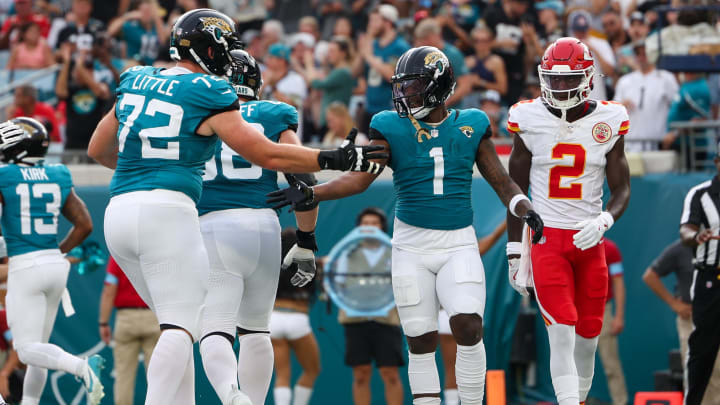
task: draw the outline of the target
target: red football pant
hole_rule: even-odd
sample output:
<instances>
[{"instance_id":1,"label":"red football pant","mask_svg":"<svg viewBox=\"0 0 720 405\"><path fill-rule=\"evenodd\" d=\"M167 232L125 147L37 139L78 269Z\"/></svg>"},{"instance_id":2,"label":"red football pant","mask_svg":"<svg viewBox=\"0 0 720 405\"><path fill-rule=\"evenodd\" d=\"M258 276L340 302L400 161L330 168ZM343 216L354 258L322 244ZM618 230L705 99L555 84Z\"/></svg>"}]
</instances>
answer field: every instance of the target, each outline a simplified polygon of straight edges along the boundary
<instances>
[{"instance_id":1,"label":"red football pant","mask_svg":"<svg viewBox=\"0 0 720 405\"><path fill-rule=\"evenodd\" d=\"M545 227L543 234L545 242L533 245L531 250L532 270L535 292L540 310L547 325L562 324L575 326L576 333L585 338L593 338L600 334L606 301L609 275L605 257L605 250L602 242L594 247L583 251L573 245L573 235L579 231L550 228Z\"/></svg>"}]
</instances>

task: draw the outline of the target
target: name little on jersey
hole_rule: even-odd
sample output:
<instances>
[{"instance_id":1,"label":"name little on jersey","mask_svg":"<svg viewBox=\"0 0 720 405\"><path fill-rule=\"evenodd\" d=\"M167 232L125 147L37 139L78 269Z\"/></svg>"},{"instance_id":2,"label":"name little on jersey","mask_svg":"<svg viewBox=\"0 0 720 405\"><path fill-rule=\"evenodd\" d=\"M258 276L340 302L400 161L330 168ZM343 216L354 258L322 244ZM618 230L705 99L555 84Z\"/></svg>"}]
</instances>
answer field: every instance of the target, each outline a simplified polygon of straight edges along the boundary
<instances>
[{"instance_id":1,"label":"name little on jersey","mask_svg":"<svg viewBox=\"0 0 720 405\"><path fill-rule=\"evenodd\" d=\"M45 168L21 168L20 171L23 177L23 180L30 181L40 181L44 180L49 181L48 175L46 173Z\"/></svg>"}]
</instances>

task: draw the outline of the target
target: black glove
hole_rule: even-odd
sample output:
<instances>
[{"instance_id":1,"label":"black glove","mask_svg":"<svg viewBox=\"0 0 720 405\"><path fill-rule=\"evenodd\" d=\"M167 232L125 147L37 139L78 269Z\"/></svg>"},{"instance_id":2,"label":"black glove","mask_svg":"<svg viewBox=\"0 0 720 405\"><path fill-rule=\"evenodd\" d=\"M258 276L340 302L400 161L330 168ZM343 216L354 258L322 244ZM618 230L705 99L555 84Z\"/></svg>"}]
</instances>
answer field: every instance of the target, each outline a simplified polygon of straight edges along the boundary
<instances>
[{"instance_id":1,"label":"black glove","mask_svg":"<svg viewBox=\"0 0 720 405\"><path fill-rule=\"evenodd\" d=\"M314 200L314 192L312 187L310 187L303 182L299 180L293 175L287 174L286 178L289 184L288 188L278 190L267 194L268 199L265 202L269 204L275 204L271 207L276 210L288 205L291 205L291 210L295 209L297 206L313 204Z\"/></svg>"},{"instance_id":2,"label":"black glove","mask_svg":"<svg viewBox=\"0 0 720 405\"><path fill-rule=\"evenodd\" d=\"M544 224L540 216L534 210L529 210L521 219L533 230L534 234L532 240L532 244L537 244L541 239L543 235Z\"/></svg>"},{"instance_id":3,"label":"black glove","mask_svg":"<svg viewBox=\"0 0 720 405\"><path fill-rule=\"evenodd\" d=\"M385 150L384 146L378 145L362 146L358 146L354 144L358 132L357 128L353 128L339 148L334 150L321 151L318 156L318 164L323 169L347 171L367 172L373 174L380 174L384 168L384 165L368 161L374 159L385 159L389 156L387 152L377 152Z\"/></svg>"}]
</instances>

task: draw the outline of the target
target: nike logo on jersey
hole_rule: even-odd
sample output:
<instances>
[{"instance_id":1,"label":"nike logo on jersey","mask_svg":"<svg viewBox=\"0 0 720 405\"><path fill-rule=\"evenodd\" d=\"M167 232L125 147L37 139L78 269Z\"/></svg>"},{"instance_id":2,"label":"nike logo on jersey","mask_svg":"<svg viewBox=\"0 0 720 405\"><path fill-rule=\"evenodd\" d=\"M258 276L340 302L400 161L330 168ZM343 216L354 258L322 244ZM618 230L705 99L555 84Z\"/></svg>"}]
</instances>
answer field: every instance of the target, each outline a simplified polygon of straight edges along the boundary
<instances>
[{"instance_id":1,"label":"nike logo on jersey","mask_svg":"<svg viewBox=\"0 0 720 405\"><path fill-rule=\"evenodd\" d=\"M20 170L24 180L29 181L34 181L45 180L50 181L46 173L45 168L21 168Z\"/></svg>"}]
</instances>

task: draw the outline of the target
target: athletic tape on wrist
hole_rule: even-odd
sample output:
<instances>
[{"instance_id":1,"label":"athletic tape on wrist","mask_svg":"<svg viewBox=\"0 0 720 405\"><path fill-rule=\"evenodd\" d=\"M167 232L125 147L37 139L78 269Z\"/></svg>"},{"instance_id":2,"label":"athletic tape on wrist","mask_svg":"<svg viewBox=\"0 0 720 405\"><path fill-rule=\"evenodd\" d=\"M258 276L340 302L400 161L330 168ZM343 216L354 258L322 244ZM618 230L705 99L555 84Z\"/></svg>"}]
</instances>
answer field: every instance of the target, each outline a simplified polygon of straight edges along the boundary
<instances>
[{"instance_id":1,"label":"athletic tape on wrist","mask_svg":"<svg viewBox=\"0 0 720 405\"><path fill-rule=\"evenodd\" d=\"M516 194L511 200L509 204L508 203L508 208L512 215L517 216L515 217L520 217L515 211L516 208L519 203L524 200L530 201L526 195L522 194Z\"/></svg>"},{"instance_id":2,"label":"athletic tape on wrist","mask_svg":"<svg viewBox=\"0 0 720 405\"><path fill-rule=\"evenodd\" d=\"M522 246L521 242L508 242L506 245L506 254L507 256L514 255L521 255L522 247Z\"/></svg>"}]
</instances>

